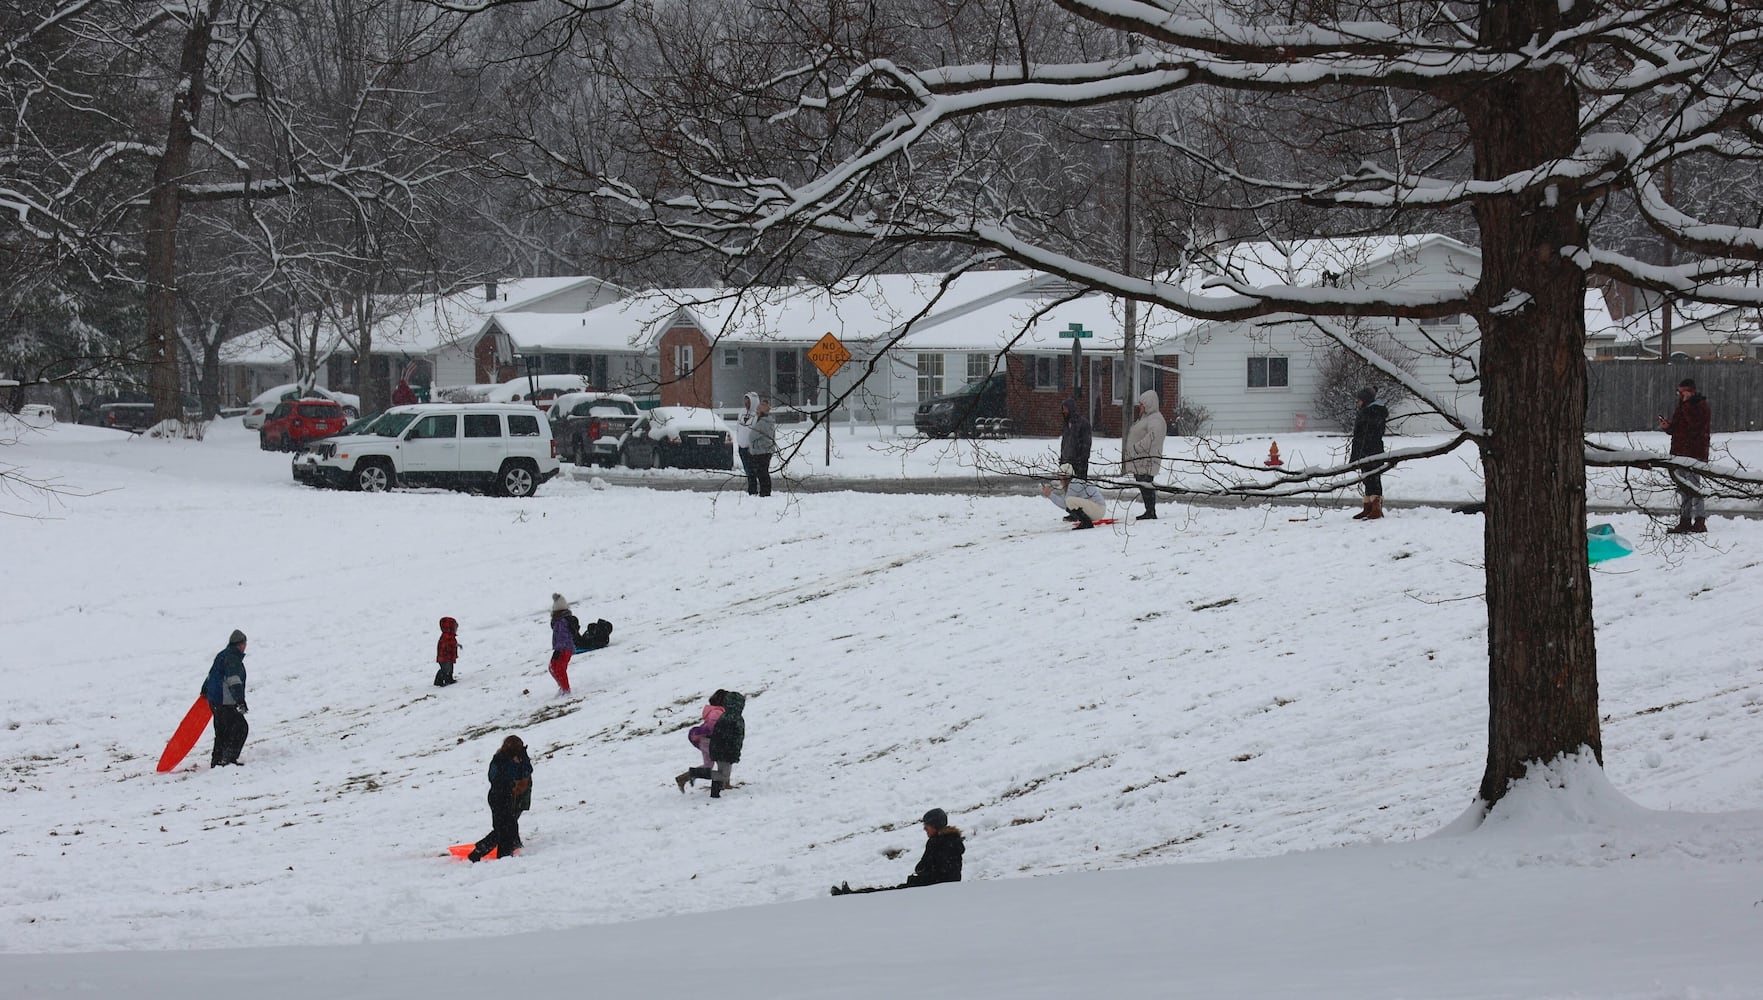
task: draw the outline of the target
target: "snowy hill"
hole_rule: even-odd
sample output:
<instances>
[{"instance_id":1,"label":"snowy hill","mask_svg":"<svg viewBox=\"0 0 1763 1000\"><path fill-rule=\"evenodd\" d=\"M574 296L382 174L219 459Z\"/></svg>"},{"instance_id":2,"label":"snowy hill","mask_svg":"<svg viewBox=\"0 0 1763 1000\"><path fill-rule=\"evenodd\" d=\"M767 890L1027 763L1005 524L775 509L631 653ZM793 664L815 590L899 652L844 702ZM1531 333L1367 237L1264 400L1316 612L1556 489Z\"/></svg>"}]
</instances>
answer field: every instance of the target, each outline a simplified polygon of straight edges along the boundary
<instances>
[{"instance_id":1,"label":"snowy hill","mask_svg":"<svg viewBox=\"0 0 1763 1000\"><path fill-rule=\"evenodd\" d=\"M1564 769L1569 793L1518 795L1478 832L1434 838L1471 804L1486 738L1480 519L1421 509L1363 525L1340 513L1167 507L1164 520L1073 534L1041 498L705 495L554 482L526 502L426 491L371 496L300 488L242 432L176 445L61 427L10 446L5 458L90 495L64 499L47 518L0 521L9 570L0 622L5 865L0 871L0 996L41 996L78 983L154 983L187 998L222 980L249 983L255 995L396 995L371 977L391 963L415 996L483 995L482 951L446 941L543 930L493 947L520 953L535 996L575 987L584 961L608 992L687 993L657 983L685 957L701 983L726 949L741 996L996 995L1215 996L1758 996L1763 763L1755 754L1763 699L1755 608L1763 525L1720 517L1702 542L1661 539L1638 514L1611 519L1641 550L1595 570L1608 787L1584 766ZM171 776L152 764L232 628L248 633L252 733L240 768L208 769L207 741ZM535 801L521 858L472 866L437 855L487 830L484 771L495 745L513 731L535 754ZM723 800L677 792L671 778L697 758L683 734L717 686L748 693L746 756ZM916 818L934 804L968 835L967 884L847 900L825 899L828 884L899 882L923 845ZM575 658L575 698L558 700L544 669L551 592L616 625L611 648ZM431 687L438 618L461 620L458 686ZM272 946L291 950L61 958L56 953Z\"/></svg>"}]
</instances>

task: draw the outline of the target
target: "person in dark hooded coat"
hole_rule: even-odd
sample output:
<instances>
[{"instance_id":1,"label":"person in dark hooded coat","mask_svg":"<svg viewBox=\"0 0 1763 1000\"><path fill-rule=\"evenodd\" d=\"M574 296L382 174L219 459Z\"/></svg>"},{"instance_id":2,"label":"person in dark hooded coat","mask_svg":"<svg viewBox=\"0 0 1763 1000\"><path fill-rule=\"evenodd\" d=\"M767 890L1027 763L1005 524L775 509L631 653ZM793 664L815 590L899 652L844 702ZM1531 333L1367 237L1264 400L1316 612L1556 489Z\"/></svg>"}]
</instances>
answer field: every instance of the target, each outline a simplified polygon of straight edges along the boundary
<instances>
[{"instance_id":1,"label":"person in dark hooded coat","mask_svg":"<svg viewBox=\"0 0 1763 1000\"><path fill-rule=\"evenodd\" d=\"M1388 417L1387 407L1377 400L1374 388L1365 387L1356 394L1358 409L1352 434L1349 461L1354 462L1385 453L1384 437ZM1383 517L1383 495L1380 472L1374 472L1363 479L1364 498L1361 511L1353 515L1353 519L1379 519Z\"/></svg>"},{"instance_id":2,"label":"person in dark hooded coat","mask_svg":"<svg viewBox=\"0 0 1763 1000\"><path fill-rule=\"evenodd\" d=\"M945 811L934 807L923 816L922 823L927 838L925 849L913 872L904 883L892 886L869 887L852 889L846 881L832 888L832 895L875 892L961 881L964 843L960 829L949 825Z\"/></svg>"},{"instance_id":3,"label":"person in dark hooded coat","mask_svg":"<svg viewBox=\"0 0 1763 1000\"><path fill-rule=\"evenodd\" d=\"M1078 479L1087 479L1092 445L1092 427L1081 401L1071 397L1061 403L1063 421L1059 459L1061 465L1071 465Z\"/></svg>"},{"instance_id":4,"label":"person in dark hooded coat","mask_svg":"<svg viewBox=\"0 0 1763 1000\"><path fill-rule=\"evenodd\" d=\"M493 757L488 770L489 788L487 799L492 815L492 830L475 844L467 859L476 864L493 849L499 858L510 858L521 845L519 826L519 799L531 790L532 765L523 741L518 736L509 735Z\"/></svg>"}]
</instances>

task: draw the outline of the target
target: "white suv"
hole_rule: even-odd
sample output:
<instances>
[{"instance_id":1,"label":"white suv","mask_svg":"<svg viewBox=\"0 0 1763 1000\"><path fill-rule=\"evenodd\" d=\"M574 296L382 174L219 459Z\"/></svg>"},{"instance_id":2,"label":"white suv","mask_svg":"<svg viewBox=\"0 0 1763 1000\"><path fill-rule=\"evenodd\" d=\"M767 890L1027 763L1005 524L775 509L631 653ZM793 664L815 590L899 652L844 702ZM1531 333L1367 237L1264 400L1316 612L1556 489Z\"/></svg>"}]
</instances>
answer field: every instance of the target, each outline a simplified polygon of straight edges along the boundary
<instances>
[{"instance_id":1,"label":"white suv","mask_svg":"<svg viewBox=\"0 0 1763 1000\"><path fill-rule=\"evenodd\" d=\"M435 485L464 489L481 489L513 497L530 496L540 484L555 476L560 468L554 439L544 413L529 404L473 404L437 403L394 407L377 418L364 433L317 441L293 461L293 477L303 482L380 492L398 485Z\"/></svg>"}]
</instances>

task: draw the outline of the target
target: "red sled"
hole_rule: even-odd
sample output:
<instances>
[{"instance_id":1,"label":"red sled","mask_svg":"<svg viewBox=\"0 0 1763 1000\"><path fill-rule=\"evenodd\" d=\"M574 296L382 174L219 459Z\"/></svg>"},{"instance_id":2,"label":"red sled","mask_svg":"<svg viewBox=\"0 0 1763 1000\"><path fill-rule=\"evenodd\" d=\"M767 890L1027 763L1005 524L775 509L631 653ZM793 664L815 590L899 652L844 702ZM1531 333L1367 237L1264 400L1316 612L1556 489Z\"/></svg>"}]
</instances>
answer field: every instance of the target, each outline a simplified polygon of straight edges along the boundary
<instances>
[{"instance_id":1,"label":"red sled","mask_svg":"<svg viewBox=\"0 0 1763 1000\"><path fill-rule=\"evenodd\" d=\"M465 843L450 846L447 851L453 858L467 858L476 845L475 843ZM497 849L493 847L482 859L485 860L494 859L498 856Z\"/></svg>"},{"instance_id":2,"label":"red sled","mask_svg":"<svg viewBox=\"0 0 1763 1000\"><path fill-rule=\"evenodd\" d=\"M198 696L167 744L155 769L161 773L170 771L179 765L204 734L212 718L212 710L204 697Z\"/></svg>"}]
</instances>

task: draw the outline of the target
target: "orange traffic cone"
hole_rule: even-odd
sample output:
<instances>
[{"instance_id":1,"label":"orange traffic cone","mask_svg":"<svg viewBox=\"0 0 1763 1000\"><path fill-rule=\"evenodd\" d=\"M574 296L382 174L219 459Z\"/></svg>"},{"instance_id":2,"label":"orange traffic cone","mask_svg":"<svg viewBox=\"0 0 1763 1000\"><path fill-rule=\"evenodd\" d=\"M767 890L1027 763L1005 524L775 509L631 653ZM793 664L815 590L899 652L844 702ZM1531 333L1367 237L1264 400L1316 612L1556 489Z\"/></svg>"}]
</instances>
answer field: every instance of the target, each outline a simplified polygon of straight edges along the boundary
<instances>
[{"instance_id":1,"label":"orange traffic cone","mask_svg":"<svg viewBox=\"0 0 1763 1000\"><path fill-rule=\"evenodd\" d=\"M1268 458L1264 464L1269 467L1278 467L1283 464L1281 459L1276 441L1271 444Z\"/></svg>"}]
</instances>

